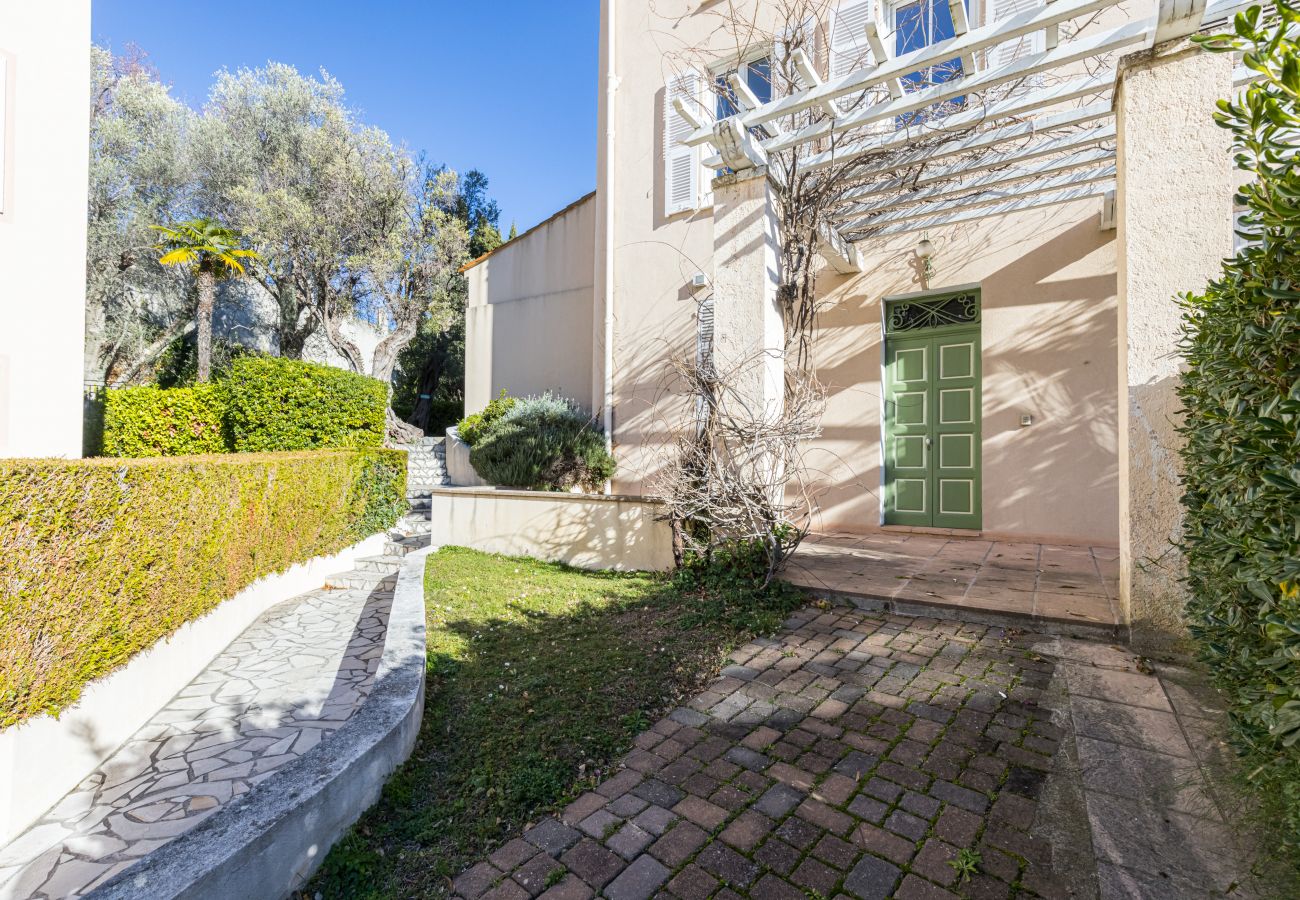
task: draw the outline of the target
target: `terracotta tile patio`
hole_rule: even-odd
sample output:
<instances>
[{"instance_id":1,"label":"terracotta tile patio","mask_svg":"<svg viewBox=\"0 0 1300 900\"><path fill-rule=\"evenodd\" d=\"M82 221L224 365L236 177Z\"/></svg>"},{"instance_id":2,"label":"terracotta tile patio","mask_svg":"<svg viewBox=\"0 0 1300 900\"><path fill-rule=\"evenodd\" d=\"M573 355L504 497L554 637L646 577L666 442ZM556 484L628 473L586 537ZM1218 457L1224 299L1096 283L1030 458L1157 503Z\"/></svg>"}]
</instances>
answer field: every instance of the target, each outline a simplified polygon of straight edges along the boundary
<instances>
[{"instance_id":1,"label":"terracotta tile patio","mask_svg":"<svg viewBox=\"0 0 1300 900\"><path fill-rule=\"evenodd\" d=\"M999 624L1021 624L1043 631L1076 631L1098 636L1116 636L1121 625L1118 606L1118 550L1114 548L1009 542L909 533L880 533L868 535L824 534L811 536L798 550L783 576L790 582L820 595L842 597L866 609L886 609L907 614L934 615Z\"/></svg>"}]
</instances>

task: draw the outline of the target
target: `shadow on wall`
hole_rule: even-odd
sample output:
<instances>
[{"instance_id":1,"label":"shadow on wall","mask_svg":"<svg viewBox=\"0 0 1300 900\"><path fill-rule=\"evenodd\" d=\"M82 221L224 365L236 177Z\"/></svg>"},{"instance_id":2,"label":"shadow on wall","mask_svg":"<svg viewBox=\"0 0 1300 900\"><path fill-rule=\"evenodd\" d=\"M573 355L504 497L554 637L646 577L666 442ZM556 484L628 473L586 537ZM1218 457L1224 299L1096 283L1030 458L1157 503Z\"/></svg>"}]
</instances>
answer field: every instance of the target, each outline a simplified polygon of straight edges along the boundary
<instances>
[{"instance_id":1,"label":"shadow on wall","mask_svg":"<svg viewBox=\"0 0 1300 900\"><path fill-rule=\"evenodd\" d=\"M1101 233L1092 215L1071 225L1059 211L1017 219L1018 228L962 232L941 239L933 288L976 282L982 288L984 530L1055 536L1102 544L1117 540L1118 504L1117 446L1118 394L1116 365L1117 316L1112 233ZM913 252L905 245L877 255L877 265L857 277L824 277L823 295L831 301L821 320L818 374L829 393L824 432L807 453L817 504L816 528L827 530L870 530L880 522L882 297L923 290ZM1014 252L1024 233L1055 233L1020 256ZM1033 415L1034 425L1022 429L1020 415Z\"/></svg>"},{"instance_id":2,"label":"shadow on wall","mask_svg":"<svg viewBox=\"0 0 1300 900\"><path fill-rule=\"evenodd\" d=\"M1096 203L1087 202L939 230L926 236L936 245L935 274L928 279L914 249L922 234L863 242L868 270L857 276L820 275L829 307L822 316L819 375L829 394L824 434L810 448L808 458L818 498L818 522L827 529L870 530L880 522L881 362L881 297L978 282L983 292L983 353L984 529L1108 544L1118 539L1116 331L1114 232L1099 232ZM615 355L617 491L631 493L650 492L680 427L694 413L669 367L670 358L695 354L697 296L685 285L694 271L710 271L689 258L691 248L712 250L711 215L696 211L665 218L663 154L655 154L653 200L646 224L655 236L681 243L671 247L663 240L617 247L621 259L671 250L683 278L659 275L640 285L623 284ZM1021 428L1020 414L1033 415L1033 426ZM757 252L756 238L738 252ZM654 99L660 111L665 100L662 88ZM752 220L728 226L740 233Z\"/></svg>"}]
</instances>

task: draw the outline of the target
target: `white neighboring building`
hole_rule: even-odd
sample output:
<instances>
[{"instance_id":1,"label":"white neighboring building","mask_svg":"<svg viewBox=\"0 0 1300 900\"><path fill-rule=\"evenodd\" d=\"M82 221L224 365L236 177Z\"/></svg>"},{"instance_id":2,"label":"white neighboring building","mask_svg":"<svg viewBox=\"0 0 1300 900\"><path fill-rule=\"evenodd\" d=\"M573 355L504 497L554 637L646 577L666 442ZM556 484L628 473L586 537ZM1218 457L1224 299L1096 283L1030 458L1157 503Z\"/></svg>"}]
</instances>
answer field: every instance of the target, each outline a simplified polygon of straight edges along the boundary
<instances>
[{"instance_id":1,"label":"white neighboring building","mask_svg":"<svg viewBox=\"0 0 1300 900\"><path fill-rule=\"evenodd\" d=\"M82 450L82 372L85 288L86 206L88 172L90 0L61 0L56 16L46 3L7 0L0 4L0 457L79 457Z\"/></svg>"}]
</instances>

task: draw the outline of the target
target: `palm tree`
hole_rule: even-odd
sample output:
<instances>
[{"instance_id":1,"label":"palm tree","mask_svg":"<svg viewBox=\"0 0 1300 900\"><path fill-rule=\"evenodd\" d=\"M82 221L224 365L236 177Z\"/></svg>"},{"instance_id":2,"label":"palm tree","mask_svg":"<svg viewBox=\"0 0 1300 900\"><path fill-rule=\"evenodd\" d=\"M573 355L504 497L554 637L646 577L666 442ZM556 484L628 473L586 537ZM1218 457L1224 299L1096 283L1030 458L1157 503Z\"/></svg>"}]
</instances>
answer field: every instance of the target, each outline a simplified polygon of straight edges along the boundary
<instances>
[{"instance_id":1,"label":"palm tree","mask_svg":"<svg viewBox=\"0 0 1300 900\"><path fill-rule=\"evenodd\" d=\"M212 319L217 281L244 275L245 269L240 259L259 260L260 256L255 251L242 247L243 237L239 232L212 219L197 218L167 226L151 226L164 236L157 249L164 254L159 259L161 264L190 266L195 277L198 291L197 315L197 378L200 383L207 383L211 373Z\"/></svg>"}]
</instances>

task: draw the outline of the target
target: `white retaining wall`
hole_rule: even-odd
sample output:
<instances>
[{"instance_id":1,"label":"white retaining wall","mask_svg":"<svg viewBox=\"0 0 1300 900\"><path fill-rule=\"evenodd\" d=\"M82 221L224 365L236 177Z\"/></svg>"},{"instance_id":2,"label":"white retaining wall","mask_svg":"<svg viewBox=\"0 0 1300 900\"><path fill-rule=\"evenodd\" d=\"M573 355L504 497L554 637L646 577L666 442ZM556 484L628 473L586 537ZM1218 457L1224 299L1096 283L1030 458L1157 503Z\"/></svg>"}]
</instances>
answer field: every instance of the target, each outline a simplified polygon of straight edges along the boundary
<instances>
[{"instance_id":1,"label":"white retaining wall","mask_svg":"<svg viewBox=\"0 0 1300 900\"><path fill-rule=\"evenodd\" d=\"M539 492L483 487L438 488L432 492L431 531L433 546L454 545L494 553L529 556L590 569L630 571L635 570L667 570L673 567L671 530L667 522L655 520L661 506L655 502L633 497Z\"/></svg>"}]
</instances>

